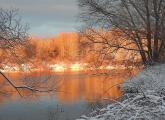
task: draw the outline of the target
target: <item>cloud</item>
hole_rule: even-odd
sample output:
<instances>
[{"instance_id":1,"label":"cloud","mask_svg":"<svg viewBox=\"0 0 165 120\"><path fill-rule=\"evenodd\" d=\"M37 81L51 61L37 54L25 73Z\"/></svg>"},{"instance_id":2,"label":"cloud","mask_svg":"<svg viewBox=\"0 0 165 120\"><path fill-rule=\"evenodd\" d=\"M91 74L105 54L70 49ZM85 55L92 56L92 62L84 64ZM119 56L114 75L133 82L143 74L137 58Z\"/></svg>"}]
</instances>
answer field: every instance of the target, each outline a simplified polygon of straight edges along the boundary
<instances>
[{"instance_id":1,"label":"cloud","mask_svg":"<svg viewBox=\"0 0 165 120\"><path fill-rule=\"evenodd\" d=\"M8 8L13 7L11 8L16 8L20 9L20 13L24 21L29 23L30 25L31 31L30 29L31 34L37 34L42 33L42 35L50 35L54 33L55 34L62 31L66 31L70 30L71 31L75 30L74 26L78 26L77 25L76 17L78 13L78 9L77 5L76 0L0 0L1 5L0 6L0 7L4 8Z\"/></svg>"}]
</instances>

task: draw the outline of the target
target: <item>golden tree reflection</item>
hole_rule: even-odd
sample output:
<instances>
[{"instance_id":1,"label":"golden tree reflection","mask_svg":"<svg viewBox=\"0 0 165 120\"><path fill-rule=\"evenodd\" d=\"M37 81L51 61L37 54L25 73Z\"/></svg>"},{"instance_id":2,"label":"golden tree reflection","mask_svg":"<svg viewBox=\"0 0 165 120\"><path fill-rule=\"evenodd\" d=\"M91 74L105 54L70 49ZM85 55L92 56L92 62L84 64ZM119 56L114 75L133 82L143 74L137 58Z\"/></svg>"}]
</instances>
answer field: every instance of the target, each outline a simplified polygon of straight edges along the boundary
<instances>
[{"instance_id":1,"label":"golden tree reflection","mask_svg":"<svg viewBox=\"0 0 165 120\"><path fill-rule=\"evenodd\" d=\"M129 72L121 69L120 72L111 71L112 75L94 74L86 73L72 72L60 73L56 73L49 71L22 73L8 73L7 76L12 80L14 84L19 86L24 85L31 86L35 88L47 88L56 90L49 93L37 92L33 92L27 89L20 89L21 94L26 98L31 99L31 100L39 98L43 96L57 97L60 102L74 102L82 100L87 102L98 101L114 99L121 97L123 93L120 87L120 83L121 84L130 76L125 73ZM1 77L0 78L0 83L1 87L0 96L0 101L2 102L6 100L10 97L12 99L18 99L19 96L16 90L10 86L10 84ZM135 74L139 71L135 70L133 74Z\"/></svg>"}]
</instances>

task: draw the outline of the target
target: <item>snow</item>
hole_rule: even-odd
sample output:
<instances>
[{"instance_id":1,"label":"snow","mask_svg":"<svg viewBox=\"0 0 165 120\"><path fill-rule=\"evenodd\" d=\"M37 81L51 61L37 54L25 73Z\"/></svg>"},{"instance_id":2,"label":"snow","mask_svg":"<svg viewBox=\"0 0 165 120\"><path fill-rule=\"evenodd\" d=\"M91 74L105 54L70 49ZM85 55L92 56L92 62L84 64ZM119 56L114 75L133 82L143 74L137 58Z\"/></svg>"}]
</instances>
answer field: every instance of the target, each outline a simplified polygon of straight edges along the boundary
<instances>
[{"instance_id":1,"label":"snow","mask_svg":"<svg viewBox=\"0 0 165 120\"><path fill-rule=\"evenodd\" d=\"M66 64L64 64L60 63L62 64L58 64L50 65L49 68L51 70L53 70L57 72L61 72L66 70L67 68Z\"/></svg>"},{"instance_id":2,"label":"snow","mask_svg":"<svg viewBox=\"0 0 165 120\"><path fill-rule=\"evenodd\" d=\"M162 64L158 65L150 67L147 68L138 75L135 77L127 81L126 82L126 83L121 86L125 89L124 90L128 92L128 89L132 89L132 87L135 91L135 89L142 92L142 91L147 92L147 91L162 92L163 89L165 89L165 64Z\"/></svg>"},{"instance_id":3,"label":"snow","mask_svg":"<svg viewBox=\"0 0 165 120\"><path fill-rule=\"evenodd\" d=\"M105 108L101 109L98 110L98 109L86 115L81 116L78 120L165 120L165 64L160 64L150 67L149 67L144 70L136 76L127 81L121 86L125 92L125 93L122 97L118 102L114 102L110 104Z\"/></svg>"},{"instance_id":4,"label":"snow","mask_svg":"<svg viewBox=\"0 0 165 120\"><path fill-rule=\"evenodd\" d=\"M83 65L79 63L75 63L76 64L72 64L70 67L70 68L72 71L76 71L83 70L84 65L83 67Z\"/></svg>"},{"instance_id":5,"label":"snow","mask_svg":"<svg viewBox=\"0 0 165 120\"><path fill-rule=\"evenodd\" d=\"M14 72L18 72L19 71L19 67L15 66L2 65L2 68L0 68L0 71L5 72L9 72L7 71Z\"/></svg>"}]
</instances>

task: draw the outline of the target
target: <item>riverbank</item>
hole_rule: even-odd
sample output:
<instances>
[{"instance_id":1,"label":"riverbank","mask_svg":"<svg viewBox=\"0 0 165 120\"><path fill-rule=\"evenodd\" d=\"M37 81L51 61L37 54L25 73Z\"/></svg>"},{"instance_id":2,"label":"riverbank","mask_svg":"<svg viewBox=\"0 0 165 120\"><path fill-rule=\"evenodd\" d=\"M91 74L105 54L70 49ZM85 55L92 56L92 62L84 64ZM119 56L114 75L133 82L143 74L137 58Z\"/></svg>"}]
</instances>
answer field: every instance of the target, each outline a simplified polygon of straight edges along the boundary
<instances>
[{"instance_id":1,"label":"riverbank","mask_svg":"<svg viewBox=\"0 0 165 120\"><path fill-rule=\"evenodd\" d=\"M90 66L89 64L85 63L78 63L68 64L60 63L58 64L49 64L41 66L34 66L33 64L29 64L13 65L4 65L4 64L0 66L0 71L6 73L15 73L20 72L18 73L24 72L22 73L29 72L36 72L43 71L41 72L47 71L59 73L74 72L86 72L84 73L93 72L94 74L95 70L97 72L108 73L108 72L113 70L117 71L115 70L120 70L135 69L135 66L131 66L130 64L130 66L118 65L107 65L96 67Z\"/></svg>"},{"instance_id":2,"label":"riverbank","mask_svg":"<svg viewBox=\"0 0 165 120\"><path fill-rule=\"evenodd\" d=\"M160 64L150 67L149 67L144 70L134 77L125 82L121 87L122 87L125 93L119 101L115 101L111 104L110 104L105 108L98 109L86 115L81 116L78 120L129 120L141 119L148 120L161 120L165 119L165 64Z\"/></svg>"}]
</instances>

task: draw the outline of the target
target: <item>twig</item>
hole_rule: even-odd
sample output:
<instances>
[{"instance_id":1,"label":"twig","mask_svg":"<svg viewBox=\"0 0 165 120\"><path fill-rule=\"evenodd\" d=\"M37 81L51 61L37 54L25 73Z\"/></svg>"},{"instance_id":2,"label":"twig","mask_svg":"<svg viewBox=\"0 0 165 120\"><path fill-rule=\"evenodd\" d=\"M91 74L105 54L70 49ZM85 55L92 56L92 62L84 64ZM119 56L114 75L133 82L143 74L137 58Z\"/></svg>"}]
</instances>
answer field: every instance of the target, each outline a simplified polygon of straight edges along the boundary
<instances>
[{"instance_id":1,"label":"twig","mask_svg":"<svg viewBox=\"0 0 165 120\"><path fill-rule=\"evenodd\" d=\"M7 81L18 93L21 97L23 97L20 92L19 89L27 89L33 92L48 92L55 91L53 89L47 90L42 90L38 89L28 86L24 85L22 86L18 86L14 85L14 83L9 79L5 76L5 74L0 71L0 73Z\"/></svg>"},{"instance_id":2,"label":"twig","mask_svg":"<svg viewBox=\"0 0 165 120\"><path fill-rule=\"evenodd\" d=\"M4 74L4 72L3 74L0 70L0 73L8 82L18 93L22 98L22 96L18 89L14 84L14 83L7 78Z\"/></svg>"}]
</instances>

